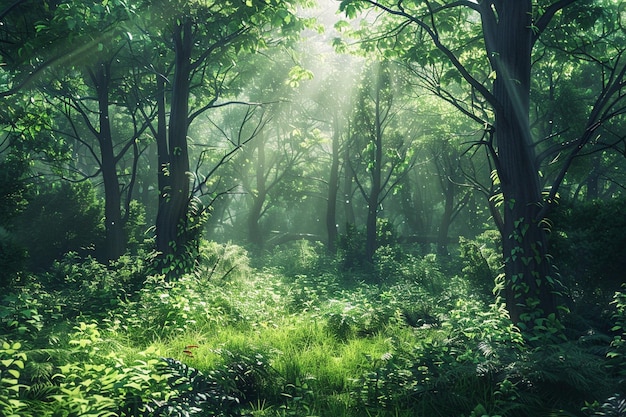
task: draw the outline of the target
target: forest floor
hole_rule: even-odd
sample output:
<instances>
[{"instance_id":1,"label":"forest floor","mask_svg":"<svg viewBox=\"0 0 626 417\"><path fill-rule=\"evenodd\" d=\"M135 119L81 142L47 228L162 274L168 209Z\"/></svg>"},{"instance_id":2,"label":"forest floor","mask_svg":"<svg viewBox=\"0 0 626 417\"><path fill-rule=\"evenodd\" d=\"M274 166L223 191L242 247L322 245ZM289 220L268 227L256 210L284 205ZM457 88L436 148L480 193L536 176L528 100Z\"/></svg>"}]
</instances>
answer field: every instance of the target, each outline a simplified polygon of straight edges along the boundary
<instances>
[{"instance_id":1,"label":"forest floor","mask_svg":"<svg viewBox=\"0 0 626 417\"><path fill-rule=\"evenodd\" d=\"M242 248L227 245L210 247L219 259L173 283L150 277L133 296L124 296L116 285L132 276L130 262L114 272L89 263L58 266L67 287L52 291L34 282L3 296L0 405L3 416L315 416L326 417L357 416L563 416L624 415L626 404L619 391L623 386L623 344L620 337L596 333L567 337L560 331L529 343L508 319L505 309L479 285L480 264L442 265L435 255L380 258L375 273L341 273L320 264L318 256L306 244L273 258L273 267L253 268ZM99 273L101 281L78 280Z\"/></svg>"}]
</instances>

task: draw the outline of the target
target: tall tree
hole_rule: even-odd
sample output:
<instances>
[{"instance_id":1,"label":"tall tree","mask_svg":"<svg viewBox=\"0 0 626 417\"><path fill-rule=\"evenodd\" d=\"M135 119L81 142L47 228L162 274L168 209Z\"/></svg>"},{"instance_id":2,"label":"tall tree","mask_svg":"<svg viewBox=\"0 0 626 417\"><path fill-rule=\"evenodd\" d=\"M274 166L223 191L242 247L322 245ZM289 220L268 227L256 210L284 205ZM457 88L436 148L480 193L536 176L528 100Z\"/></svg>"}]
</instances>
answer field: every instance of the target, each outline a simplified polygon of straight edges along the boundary
<instances>
[{"instance_id":1,"label":"tall tree","mask_svg":"<svg viewBox=\"0 0 626 417\"><path fill-rule=\"evenodd\" d=\"M365 233L366 237L365 258L370 261L378 247L377 238L377 221L379 217L380 206L411 168L415 162L412 154L410 133L399 126L399 115L401 108L399 96L400 84L398 70L388 62L374 62L364 73L364 79L356 100L351 144L354 157L350 163L353 176L366 203L367 212Z\"/></svg>"},{"instance_id":2,"label":"tall tree","mask_svg":"<svg viewBox=\"0 0 626 417\"><path fill-rule=\"evenodd\" d=\"M192 267L201 225L198 220L203 209L198 205L191 188L189 139L188 135L190 124L200 115L211 108L220 105L219 100L226 96L238 74L237 61L242 54L256 51L269 43L271 28L280 28L273 34L284 39L297 33L302 27L302 21L295 16L294 7L300 1L237 1L232 3L173 0L157 0L152 2L150 18L145 29L152 34L157 49L164 51L171 66L161 65L160 69L169 72L155 74L158 109L157 122L153 129L157 141L159 173L159 206L156 222L156 248L163 263L163 270L171 277L179 275Z\"/></svg>"},{"instance_id":3,"label":"tall tree","mask_svg":"<svg viewBox=\"0 0 626 417\"><path fill-rule=\"evenodd\" d=\"M58 137L72 137L79 143L84 143L91 149L96 173L87 177L101 176L104 188L106 241L102 256L107 260L117 259L125 250L124 224L132 191L130 187L126 204L126 215L123 215L118 163L129 149L137 150L135 142L142 129L136 130L121 151L117 151L113 135L111 108L115 105L114 91L121 91L119 73L127 68L126 61L119 56L129 40L121 25L132 13L132 8L117 2L104 3L97 0L87 2L65 1L43 2L25 11L26 19L12 18L21 23L21 30L8 30L4 35L20 45L16 52L10 53L17 47L8 48L5 57L11 61L11 68L25 73L12 89L17 93L16 87L36 89L50 100L51 109L57 109L66 116L69 133L56 129ZM28 6L29 1L16 2L13 13ZM95 136L96 144L94 149L84 134ZM86 128L82 129L75 127L82 122Z\"/></svg>"},{"instance_id":4,"label":"tall tree","mask_svg":"<svg viewBox=\"0 0 626 417\"><path fill-rule=\"evenodd\" d=\"M343 0L340 7L350 16L355 16L358 11L366 7L374 7L390 18L385 35L377 38L379 47L410 61L425 65L441 65L448 80L440 78L442 82L453 80L468 88L470 100L463 102L454 95L441 95L467 115L485 126L484 137L478 144L486 146L494 162L495 172L494 179L502 195L503 221L501 227L505 265L505 288L503 293L511 319L522 327L533 327L544 319L552 319L558 314L555 293L559 290L548 259L548 246L545 218L568 168L567 162L553 182L547 198L542 195L543 187L529 117L533 47L551 30L550 23L558 16L570 28L581 30L575 23L575 17L561 12L574 5L592 7L582 0L542 1L536 4L529 0L509 1L494 0L430 2L395 2L364 0ZM579 135L567 158L570 162L592 138L599 125L620 114L623 101L624 68L621 49L616 56L603 55L600 59L608 68L606 82L589 115L587 126ZM477 112L477 108L489 110L484 115Z\"/></svg>"}]
</instances>

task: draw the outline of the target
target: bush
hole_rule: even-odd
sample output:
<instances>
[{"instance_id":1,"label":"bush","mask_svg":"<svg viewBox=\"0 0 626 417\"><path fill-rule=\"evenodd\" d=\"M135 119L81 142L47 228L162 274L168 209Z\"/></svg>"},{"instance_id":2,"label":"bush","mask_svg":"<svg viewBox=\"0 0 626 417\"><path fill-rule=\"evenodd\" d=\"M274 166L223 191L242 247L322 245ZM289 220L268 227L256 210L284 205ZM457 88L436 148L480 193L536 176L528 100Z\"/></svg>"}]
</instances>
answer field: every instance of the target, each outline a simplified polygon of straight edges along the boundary
<instances>
[{"instance_id":1,"label":"bush","mask_svg":"<svg viewBox=\"0 0 626 417\"><path fill-rule=\"evenodd\" d=\"M20 273L23 271L28 259L26 249L19 244L16 236L0 225L0 269L2 272L2 276L0 279L0 289L5 289L16 283L19 279Z\"/></svg>"},{"instance_id":2,"label":"bush","mask_svg":"<svg viewBox=\"0 0 626 417\"><path fill-rule=\"evenodd\" d=\"M62 182L47 186L41 185L30 189L27 197L29 201L28 207L15 219L15 229L20 244L27 249L29 257L29 267L34 271L40 271L49 268L53 262L69 252L74 252L83 256L89 254L95 254L94 249L100 245L103 240L104 230L101 221L103 214L103 204L96 196L95 191L88 182L76 183Z\"/></svg>"},{"instance_id":3,"label":"bush","mask_svg":"<svg viewBox=\"0 0 626 417\"><path fill-rule=\"evenodd\" d=\"M144 287L139 292L139 296L137 300L123 302L116 318L132 339L139 343L144 343L160 338L169 338L187 331L192 327L203 328L207 331L215 326L221 327L230 324L243 322L241 313L219 286L200 279L194 275L186 275L176 281L171 282L165 281L164 276L153 276L148 278Z\"/></svg>"},{"instance_id":4,"label":"bush","mask_svg":"<svg viewBox=\"0 0 626 417\"><path fill-rule=\"evenodd\" d=\"M221 244L200 239L199 262L196 275L202 279L216 281L237 281L245 279L250 276L252 270L250 266L250 260L247 251L242 247L231 243Z\"/></svg>"},{"instance_id":5,"label":"bush","mask_svg":"<svg viewBox=\"0 0 626 417\"><path fill-rule=\"evenodd\" d=\"M283 275L290 276L313 274L317 273L321 270L326 269L322 263L325 258L325 250L324 245L320 242L311 242L307 240L299 240L273 248L273 252L267 255L266 266L276 267Z\"/></svg>"},{"instance_id":6,"label":"bush","mask_svg":"<svg viewBox=\"0 0 626 417\"><path fill-rule=\"evenodd\" d=\"M49 271L38 276L39 280L47 291L53 293L57 304L63 307L63 314L68 318L84 315L93 318L104 318L114 309L118 307L121 301L133 297L142 285L146 277L146 266L141 255L137 257L124 256L107 266L90 257L82 259L75 253L69 253L60 260L54 262Z\"/></svg>"},{"instance_id":7,"label":"bush","mask_svg":"<svg viewBox=\"0 0 626 417\"><path fill-rule=\"evenodd\" d=\"M589 305L603 306L609 301L615 291L620 289L626 268L626 218L623 214L626 210L626 198L603 201L596 201L585 203L562 202L553 215L554 229L550 242L555 265L559 268L564 284L570 291L571 298L583 305L589 311ZM593 313L599 313L598 308Z\"/></svg>"},{"instance_id":8,"label":"bush","mask_svg":"<svg viewBox=\"0 0 626 417\"><path fill-rule=\"evenodd\" d=\"M476 241L473 241L462 238L460 240L460 254L463 264L462 273L464 278L468 280L481 296L486 300L493 300L493 293L495 285L495 274L488 261L489 253L490 249Z\"/></svg>"}]
</instances>

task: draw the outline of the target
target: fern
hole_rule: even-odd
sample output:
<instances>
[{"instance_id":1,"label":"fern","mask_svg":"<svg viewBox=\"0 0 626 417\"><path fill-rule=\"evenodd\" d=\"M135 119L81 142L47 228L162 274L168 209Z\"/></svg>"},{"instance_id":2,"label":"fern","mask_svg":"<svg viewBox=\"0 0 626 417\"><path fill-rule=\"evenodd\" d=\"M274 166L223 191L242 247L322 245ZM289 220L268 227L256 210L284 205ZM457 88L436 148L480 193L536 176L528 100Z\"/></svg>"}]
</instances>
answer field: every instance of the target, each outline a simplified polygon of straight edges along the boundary
<instances>
[{"instance_id":1,"label":"fern","mask_svg":"<svg viewBox=\"0 0 626 417\"><path fill-rule=\"evenodd\" d=\"M601 410L595 413L596 416L621 417L626 417L626 399L621 398L618 394L607 399L605 403L601 406Z\"/></svg>"},{"instance_id":2,"label":"fern","mask_svg":"<svg viewBox=\"0 0 626 417\"><path fill-rule=\"evenodd\" d=\"M152 417L166 416L171 417L200 417L205 416L226 417L239 416L239 399L231 394L229 389L216 378L203 375L200 371L172 358L163 358L163 363L159 368L160 373L167 376L168 382L173 394L168 401L161 403L156 403L152 406L148 407Z\"/></svg>"}]
</instances>

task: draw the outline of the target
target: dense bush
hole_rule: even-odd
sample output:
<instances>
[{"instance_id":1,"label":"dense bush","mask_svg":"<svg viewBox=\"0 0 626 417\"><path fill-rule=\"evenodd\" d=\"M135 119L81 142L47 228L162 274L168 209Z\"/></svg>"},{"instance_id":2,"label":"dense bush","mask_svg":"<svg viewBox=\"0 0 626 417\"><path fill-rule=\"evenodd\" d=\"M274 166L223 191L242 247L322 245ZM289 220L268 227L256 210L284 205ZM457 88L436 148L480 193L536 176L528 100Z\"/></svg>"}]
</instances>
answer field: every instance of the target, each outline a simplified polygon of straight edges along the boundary
<instances>
[{"instance_id":1,"label":"dense bush","mask_svg":"<svg viewBox=\"0 0 626 417\"><path fill-rule=\"evenodd\" d=\"M30 268L36 271L45 270L67 253L72 251L82 255L95 254L94 250L102 243L104 231L101 220L103 215L103 206L89 182L71 183L65 181L49 185L32 186L27 193L28 207L15 219L15 228L20 231L19 235L19 243L28 250Z\"/></svg>"},{"instance_id":2,"label":"dense bush","mask_svg":"<svg viewBox=\"0 0 626 417\"><path fill-rule=\"evenodd\" d=\"M623 214L626 210L626 199L612 199L612 200L583 203L579 202L574 203L562 202L553 216L554 228L551 239L551 252L554 256L554 262L559 269L565 286L569 289L571 298L587 308L592 305L601 306L607 303L623 282L626 268L626 218ZM599 314L599 309L594 309L592 313Z\"/></svg>"},{"instance_id":3,"label":"dense bush","mask_svg":"<svg viewBox=\"0 0 626 417\"><path fill-rule=\"evenodd\" d=\"M319 273L324 270L328 270L332 265L326 257L324 246L319 242L311 242L307 240L298 240L275 247L264 259L264 264L276 268L283 274L291 277L299 275Z\"/></svg>"},{"instance_id":4,"label":"dense bush","mask_svg":"<svg viewBox=\"0 0 626 417\"><path fill-rule=\"evenodd\" d=\"M3 271L0 280L0 289L4 289L19 281L19 277L23 275L23 271L27 260L28 259L26 250L19 242L18 238L13 233L1 226L0 227L0 270Z\"/></svg>"}]
</instances>

